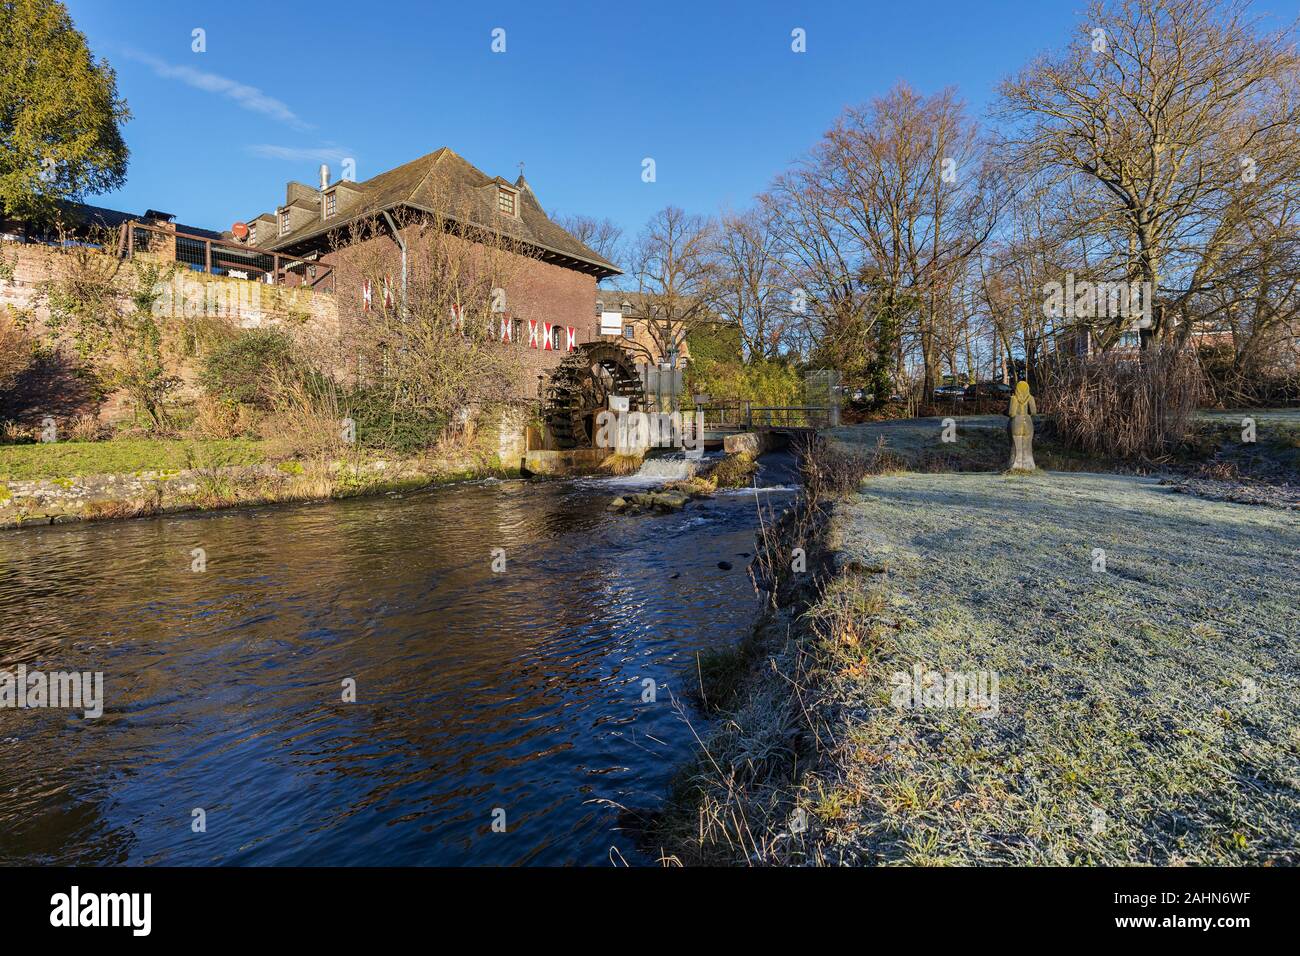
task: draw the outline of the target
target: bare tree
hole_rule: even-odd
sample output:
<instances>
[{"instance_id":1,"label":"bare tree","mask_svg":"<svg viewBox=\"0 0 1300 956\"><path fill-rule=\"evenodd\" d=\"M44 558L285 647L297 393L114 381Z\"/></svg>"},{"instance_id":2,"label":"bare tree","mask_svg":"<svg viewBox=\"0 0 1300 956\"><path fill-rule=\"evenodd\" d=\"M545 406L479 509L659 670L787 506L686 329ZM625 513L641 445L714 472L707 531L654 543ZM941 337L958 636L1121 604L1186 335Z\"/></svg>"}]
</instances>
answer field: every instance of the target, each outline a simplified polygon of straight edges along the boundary
<instances>
[{"instance_id":1,"label":"bare tree","mask_svg":"<svg viewBox=\"0 0 1300 956\"><path fill-rule=\"evenodd\" d=\"M459 210L449 201L433 204L438 213L394 212L392 225L381 219L360 220L338 237L337 284L343 339L356 354L350 356L354 379L365 388L378 391L395 412L416 415L439 427L457 426L472 407L516 397L515 350L525 347L512 326L509 341L503 341L503 326L512 322L507 293L523 262L523 251L511 238L486 229L468 229L462 224L471 221L470 210ZM392 229L395 225L408 246L407 276L403 287Z\"/></svg>"},{"instance_id":2,"label":"bare tree","mask_svg":"<svg viewBox=\"0 0 1300 956\"><path fill-rule=\"evenodd\" d=\"M1294 167L1300 159L1300 99L1297 95L1297 56L1288 30L1262 33L1245 0L1094 0L1073 42L1060 56L1039 58L1002 87L1002 114L1017 125L1006 140L1024 170L1048 172L1078 189L1073 214L1081 225L1096 270L1112 272L1118 280L1146 282L1153 295L1151 328L1143 336L1187 340L1194 297L1211 291L1228 266L1225 255L1240 239L1242 224L1267 197L1266 174Z\"/></svg>"},{"instance_id":3,"label":"bare tree","mask_svg":"<svg viewBox=\"0 0 1300 956\"><path fill-rule=\"evenodd\" d=\"M787 331L792 313L790 287L783 284L785 275L768 211L761 207L741 213L726 213L721 218L711 250L716 266L713 305L719 317L738 325L746 358L760 360L778 358L787 348Z\"/></svg>"},{"instance_id":4,"label":"bare tree","mask_svg":"<svg viewBox=\"0 0 1300 956\"><path fill-rule=\"evenodd\" d=\"M623 253L622 242L624 231L622 227L609 218L597 219L593 217L579 214L567 215L552 213L550 218L575 238L606 260L616 265Z\"/></svg>"},{"instance_id":5,"label":"bare tree","mask_svg":"<svg viewBox=\"0 0 1300 956\"><path fill-rule=\"evenodd\" d=\"M670 359L681 354L681 346L692 331L718 319L712 307L716 292L717 266L713 256L715 225L706 217L686 213L680 208L669 206L654 214L636 240L630 257L631 273L637 284L639 314L661 355Z\"/></svg>"},{"instance_id":6,"label":"bare tree","mask_svg":"<svg viewBox=\"0 0 1300 956\"><path fill-rule=\"evenodd\" d=\"M866 106L847 108L809 156L777 181L765 199L780 225L783 248L797 276L809 284L809 296L820 322L819 338L841 343L837 353L867 350L876 391L889 387L889 369L901 364L905 335L911 333L922 357L926 384L934 386L939 369L936 322L960 269L992 232L998 207L996 184L984 159L980 136L952 89L927 98L903 84Z\"/></svg>"}]
</instances>

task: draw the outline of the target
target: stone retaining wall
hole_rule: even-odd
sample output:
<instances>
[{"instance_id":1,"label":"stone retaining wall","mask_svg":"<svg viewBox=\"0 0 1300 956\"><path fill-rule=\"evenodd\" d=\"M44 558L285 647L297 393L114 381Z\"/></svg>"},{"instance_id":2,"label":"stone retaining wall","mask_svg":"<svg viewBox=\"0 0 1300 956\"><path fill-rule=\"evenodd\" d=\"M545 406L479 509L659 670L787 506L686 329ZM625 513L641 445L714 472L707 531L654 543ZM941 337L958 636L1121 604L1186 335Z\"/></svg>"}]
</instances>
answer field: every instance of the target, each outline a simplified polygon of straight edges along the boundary
<instances>
[{"instance_id":1,"label":"stone retaining wall","mask_svg":"<svg viewBox=\"0 0 1300 956\"><path fill-rule=\"evenodd\" d=\"M148 471L34 480L11 480L0 482L0 529L118 518L289 501L323 500L409 489L444 481L470 478L493 472L468 459L382 459L360 462L306 462L289 460L280 463L173 471Z\"/></svg>"}]
</instances>

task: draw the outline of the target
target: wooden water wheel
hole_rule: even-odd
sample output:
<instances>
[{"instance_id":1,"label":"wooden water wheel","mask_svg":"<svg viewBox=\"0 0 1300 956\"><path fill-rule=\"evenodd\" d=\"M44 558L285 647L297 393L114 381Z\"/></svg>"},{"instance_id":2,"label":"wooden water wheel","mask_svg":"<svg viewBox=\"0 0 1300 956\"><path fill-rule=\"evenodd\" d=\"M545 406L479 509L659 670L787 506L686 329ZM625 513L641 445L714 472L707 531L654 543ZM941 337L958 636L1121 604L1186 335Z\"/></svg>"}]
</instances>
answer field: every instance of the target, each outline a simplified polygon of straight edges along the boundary
<instances>
[{"instance_id":1,"label":"wooden water wheel","mask_svg":"<svg viewBox=\"0 0 1300 956\"><path fill-rule=\"evenodd\" d=\"M608 409L611 395L628 398L630 411L639 411L645 408L644 390L631 356L617 345L609 342L595 342L581 345L554 370L546 386L543 417L558 448L594 447L598 426L596 420L598 413Z\"/></svg>"}]
</instances>

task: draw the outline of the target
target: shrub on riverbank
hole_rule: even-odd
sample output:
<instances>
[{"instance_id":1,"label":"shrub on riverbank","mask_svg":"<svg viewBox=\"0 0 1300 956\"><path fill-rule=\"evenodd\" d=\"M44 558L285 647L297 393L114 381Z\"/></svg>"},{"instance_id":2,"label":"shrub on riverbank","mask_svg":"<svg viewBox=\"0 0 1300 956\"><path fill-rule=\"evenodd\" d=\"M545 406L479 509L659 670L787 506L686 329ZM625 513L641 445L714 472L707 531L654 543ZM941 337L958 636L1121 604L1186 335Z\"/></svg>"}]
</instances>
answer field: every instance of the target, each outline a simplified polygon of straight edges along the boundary
<instances>
[{"instance_id":1,"label":"shrub on riverbank","mask_svg":"<svg viewBox=\"0 0 1300 956\"><path fill-rule=\"evenodd\" d=\"M407 407L397 402L392 387L374 387L354 389L339 398L339 405L356 424L356 441L365 447L380 448L403 454L410 454L436 446L447 433L448 420L444 417L437 417L427 409Z\"/></svg>"},{"instance_id":2,"label":"shrub on riverbank","mask_svg":"<svg viewBox=\"0 0 1300 956\"><path fill-rule=\"evenodd\" d=\"M292 341L284 331L272 329L245 329L232 338L215 346L203 357L199 379L201 385L212 398L234 405L247 405L265 409L270 408L275 397L273 386L295 367Z\"/></svg>"},{"instance_id":3,"label":"shrub on riverbank","mask_svg":"<svg viewBox=\"0 0 1300 956\"><path fill-rule=\"evenodd\" d=\"M708 474L717 488L735 488L749 485L758 468L757 460L749 453L739 452L723 457Z\"/></svg>"}]
</instances>

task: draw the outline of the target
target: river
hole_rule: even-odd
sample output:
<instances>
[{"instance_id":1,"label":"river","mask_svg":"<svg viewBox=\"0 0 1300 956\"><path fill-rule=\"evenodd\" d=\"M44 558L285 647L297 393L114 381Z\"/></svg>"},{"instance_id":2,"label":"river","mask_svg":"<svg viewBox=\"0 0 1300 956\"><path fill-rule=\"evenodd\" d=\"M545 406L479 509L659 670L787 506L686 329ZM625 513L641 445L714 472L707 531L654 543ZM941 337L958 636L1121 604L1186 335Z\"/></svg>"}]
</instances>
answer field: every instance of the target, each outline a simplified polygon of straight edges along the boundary
<instances>
[{"instance_id":1,"label":"river","mask_svg":"<svg viewBox=\"0 0 1300 956\"><path fill-rule=\"evenodd\" d=\"M619 809L653 810L663 799L673 772L696 750L692 733L707 722L686 699L695 652L736 642L751 625L758 606L747 573L760 501L778 509L791 500L789 460L769 455L759 476L763 490L725 493L668 516L621 516L605 510L627 480L469 482L408 495L0 532L0 670L102 671L104 714L89 720L78 710L0 708L0 862L73 864L398 865L654 863ZM345 701L345 681L355 681L355 702Z\"/></svg>"}]
</instances>

